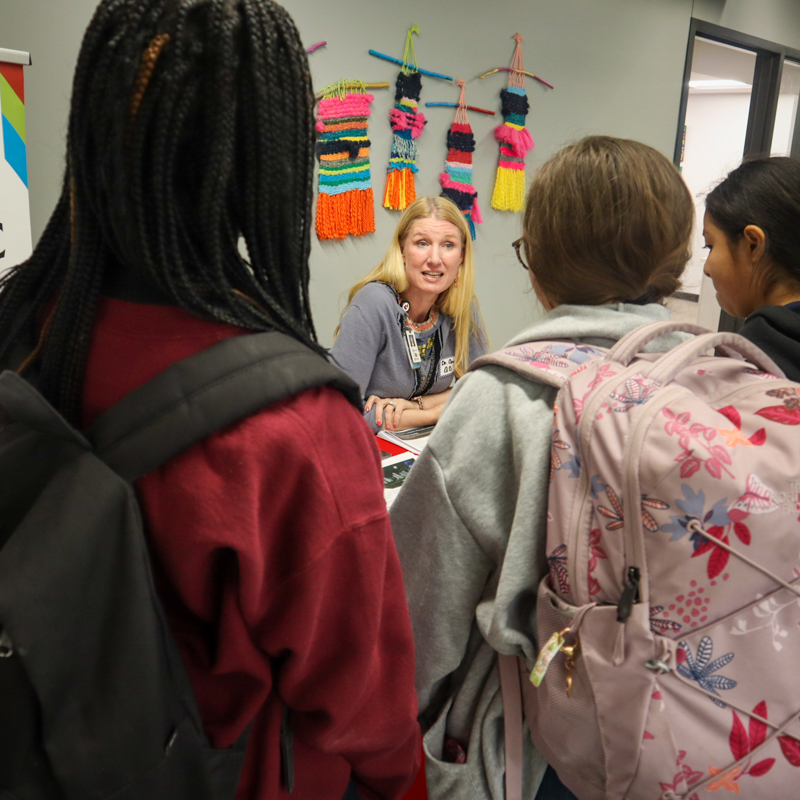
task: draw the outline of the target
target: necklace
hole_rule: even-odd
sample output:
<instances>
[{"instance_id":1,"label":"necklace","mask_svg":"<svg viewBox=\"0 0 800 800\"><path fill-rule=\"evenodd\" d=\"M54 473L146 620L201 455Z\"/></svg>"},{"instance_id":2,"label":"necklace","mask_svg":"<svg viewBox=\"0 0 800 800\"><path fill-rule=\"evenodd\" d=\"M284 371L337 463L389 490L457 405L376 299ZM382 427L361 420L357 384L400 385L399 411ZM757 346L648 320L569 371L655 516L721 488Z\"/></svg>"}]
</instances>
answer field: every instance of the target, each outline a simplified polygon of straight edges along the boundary
<instances>
[{"instance_id":1,"label":"necklace","mask_svg":"<svg viewBox=\"0 0 800 800\"><path fill-rule=\"evenodd\" d=\"M427 317L423 322L417 323L408 318L406 320L406 324L416 333L424 333L432 329L437 322L439 313L437 308L434 304L431 308Z\"/></svg>"}]
</instances>

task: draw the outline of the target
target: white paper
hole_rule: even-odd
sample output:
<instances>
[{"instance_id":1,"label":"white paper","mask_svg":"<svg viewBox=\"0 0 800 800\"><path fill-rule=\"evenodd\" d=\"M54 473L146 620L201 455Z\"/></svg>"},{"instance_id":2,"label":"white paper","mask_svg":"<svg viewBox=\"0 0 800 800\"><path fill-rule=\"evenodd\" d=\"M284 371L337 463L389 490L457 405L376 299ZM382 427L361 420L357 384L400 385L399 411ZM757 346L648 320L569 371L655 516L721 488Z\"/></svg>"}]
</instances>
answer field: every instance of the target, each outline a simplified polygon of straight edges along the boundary
<instances>
[{"instance_id":1,"label":"white paper","mask_svg":"<svg viewBox=\"0 0 800 800\"><path fill-rule=\"evenodd\" d=\"M399 455L393 456L382 461L382 466L384 478L384 493L387 509L390 508L409 472L417 456L409 452Z\"/></svg>"}]
</instances>

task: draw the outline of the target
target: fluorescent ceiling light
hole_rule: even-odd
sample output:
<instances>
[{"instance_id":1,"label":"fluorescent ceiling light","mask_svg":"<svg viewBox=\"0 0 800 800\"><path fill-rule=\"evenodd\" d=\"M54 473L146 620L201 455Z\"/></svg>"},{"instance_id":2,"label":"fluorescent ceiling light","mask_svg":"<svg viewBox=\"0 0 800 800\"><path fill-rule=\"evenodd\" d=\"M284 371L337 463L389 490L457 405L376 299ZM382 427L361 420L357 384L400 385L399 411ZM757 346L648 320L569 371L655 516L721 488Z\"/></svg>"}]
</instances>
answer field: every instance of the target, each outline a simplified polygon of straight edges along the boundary
<instances>
[{"instance_id":1,"label":"fluorescent ceiling light","mask_svg":"<svg viewBox=\"0 0 800 800\"><path fill-rule=\"evenodd\" d=\"M696 89L723 89L746 88L752 88L751 85L740 81L729 79L715 79L711 80L689 80L689 87Z\"/></svg>"}]
</instances>

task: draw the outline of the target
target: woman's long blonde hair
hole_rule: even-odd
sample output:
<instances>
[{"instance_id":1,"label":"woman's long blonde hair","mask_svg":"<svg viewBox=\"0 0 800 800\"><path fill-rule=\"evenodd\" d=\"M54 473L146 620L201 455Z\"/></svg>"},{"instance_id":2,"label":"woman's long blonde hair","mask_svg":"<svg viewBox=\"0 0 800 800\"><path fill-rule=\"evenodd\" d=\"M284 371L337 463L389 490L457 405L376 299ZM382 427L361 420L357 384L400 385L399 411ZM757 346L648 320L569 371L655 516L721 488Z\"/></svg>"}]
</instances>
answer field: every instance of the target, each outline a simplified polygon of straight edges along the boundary
<instances>
[{"instance_id":1,"label":"woman's long blonde hair","mask_svg":"<svg viewBox=\"0 0 800 800\"><path fill-rule=\"evenodd\" d=\"M472 240L467 223L462 213L452 201L443 197L420 197L407 207L400 220L383 260L368 274L354 285L349 291L347 305L342 313L342 318L357 292L368 283L378 281L388 284L400 295L408 288L408 284L402 250L412 223L417 220L431 218L446 221L455 225L461 231L463 260L458 272L458 285L453 284L438 296L436 303L439 310L452 318L456 341L455 346L454 371L457 378L465 374L469 365L469 342L473 335L483 336L483 327L478 304L474 289L474 269ZM340 326L336 326L335 337L338 333Z\"/></svg>"}]
</instances>

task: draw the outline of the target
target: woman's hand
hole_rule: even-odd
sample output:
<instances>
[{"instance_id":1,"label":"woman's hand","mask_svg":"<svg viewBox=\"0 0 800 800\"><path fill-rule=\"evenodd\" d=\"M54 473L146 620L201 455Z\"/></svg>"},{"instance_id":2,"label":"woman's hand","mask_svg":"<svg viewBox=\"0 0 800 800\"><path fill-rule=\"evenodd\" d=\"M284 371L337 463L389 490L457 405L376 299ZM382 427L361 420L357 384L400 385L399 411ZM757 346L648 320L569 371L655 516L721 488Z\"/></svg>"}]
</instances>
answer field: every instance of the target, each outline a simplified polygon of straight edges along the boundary
<instances>
[{"instance_id":1,"label":"woman's hand","mask_svg":"<svg viewBox=\"0 0 800 800\"><path fill-rule=\"evenodd\" d=\"M401 398L382 398L372 395L367 400L365 407L365 411L369 411L375 405L375 414L376 424L386 430L395 430L400 426L403 413L408 410L417 409L418 405L414 402Z\"/></svg>"}]
</instances>

